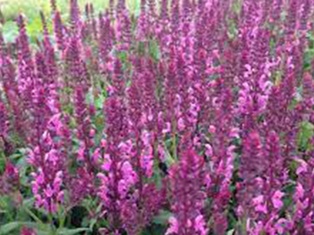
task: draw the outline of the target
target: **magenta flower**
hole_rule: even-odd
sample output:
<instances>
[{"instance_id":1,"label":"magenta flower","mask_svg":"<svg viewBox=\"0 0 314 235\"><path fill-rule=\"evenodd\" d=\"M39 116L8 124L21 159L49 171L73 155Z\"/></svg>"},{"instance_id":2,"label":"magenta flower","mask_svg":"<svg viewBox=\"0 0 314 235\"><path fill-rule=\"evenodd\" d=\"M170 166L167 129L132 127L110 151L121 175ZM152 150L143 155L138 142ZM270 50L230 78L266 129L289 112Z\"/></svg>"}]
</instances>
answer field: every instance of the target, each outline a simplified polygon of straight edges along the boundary
<instances>
[{"instance_id":1,"label":"magenta flower","mask_svg":"<svg viewBox=\"0 0 314 235\"><path fill-rule=\"evenodd\" d=\"M113 45L114 37L114 29L112 28L110 20L108 15L103 16L101 13L99 16L99 40L98 44L100 60L103 63L105 63L106 59L107 59L108 55L112 49Z\"/></svg>"},{"instance_id":2,"label":"magenta flower","mask_svg":"<svg viewBox=\"0 0 314 235\"><path fill-rule=\"evenodd\" d=\"M283 205L282 197L285 196L283 195L285 194L280 191L276 191L272 197L273 208L274 207L276 209L280 209Z\"/></svg>"},{"instance_id":3,"label":"magenta flower","mask_svg":"<svg viewBox=\"0 0 314 235\"><path fill-rule=\"evenodd\" d=\"M30 107L32 90L34 86L35 73L34 62L32 57L32 53L29 45L29 41L23 16L19 14L18 20L17 18L19 29L19 35L17 39L18 51L18 76L17 74L18 89L20 93L23 98L23 101L28 108Z\"/></svg>"},{"instance_id":4,"label":"magenta flower","mask_svg":"<svg viewBox=\"0 0 314 235\"><path fill-rule=\"evenodd\" d=\"M55 38L57 44L58 50L62 52L65 48L65 41L64 43L65 37L65 32L64 27L65 27L62 22L61 16L59 11L56 11L54 14L53 23Z\"/></svg>"},{"instance_id":5,"label":"magenta flower","mask_svg":"<svg viewBox=\"0 0 314 235\"><path fill-rule=\"evenodd\" d=\"M83 87L85 92L89 83L90 76L87 69L87 66L82 56L82 46L77 36L73 36L70 40L65 51L64 60L65 58L66 70L69 81L71 87L73 87L77 84L81 84L82 89Z\"/></svg>"},{"instance_id":6,"label":"magenta flower","mask_svg":"<svg viewBox=\"0 0 314 235\"><path fill-rule=\"evenodd\" d=\"M76 0L71 0L70 3L70 20L72 32L75 36L75 34L78 35L80 34L80 31L77 31L81 29L82 23L80 17L80 10L78 5L78 1Z\"/></svg>"},{"instance_id":7,"label":"magenta flower","mask_svg":"<svg viewBox=\"0 0 314 235\"><path fill-rule=\"evenodd\" d=\"M255 207L262 208L263 195L262 197L261 192L263 187L262 183L259 177L263 175L265 166L262 160L262 147L261 138L258 132L254 131L249 134L244 141L244 147L243 152L241 157L240 176L244 181L243 184L245 188L241 188L241 198L240 205L241 209L247 214L252 215L252 207L251 203L252 201Z\"/></svg>"},{"instance_id":8,"label":"magenta flower","mask_svg":"<svg viewBox=\"0 0 314 235\"><path fill-rule=\"evenodd\" d=\"M35 203L36 207L40 208L44 208L48 213L56 213L59 205L63 204L64 200L64 192L63 185L66 171L65 170L65 162L64 155L62 151L62 146L58 143L57 139L54 139L56 133L60 132L61 126L61 120L56 120L57 117L55 117L49 121L48 126L49 128L43 133L38 142L38 145L33 147L29 152L28 159L29 164L37 169L32 173L32 191L35 197ZM56 126L53 124L60 124L56 131L54 131ZM59 136L59 138L63 138L63 136Z\"/></svg>"},{"instance_id":9,"label":"magenta flower","mask_svg":"<svg viewBox=\"0 0 314 235\"><path fill-rule=\"evenodd\" d=\"M0 135L3 139L6 135L7 137L8 127L8 114L4 103L0 101L0 125L2 128L0 132Z\"/></svg>"},{"instance_id":10,"label":"magenta flower","mask_svg":"<svg viewBox=\"0 0 314 235\"><path fill-rule=\"evenodd\" d=\"M9 194L17 190L18 189L20 184L19 179L19 171L17 167L10 162L5 163L5 167L4 171L2 175L0 175L0 187L1 185L0 194L2 195Z\"/></svg>"},{"instance_id":11,"label":"magenta flower","mask_svg":"<svg viewBox=\"0 0 314 235\"><path fill-rule=\"evenodd\" d=\"M171 208L173 213L173 217L170 217L169 221L170 225L166 233L167 234L206 234L207 230L201 210L204 208L205 198L205 193L203 187L205 183L204 160L192 150L188 150L182 154L180 162L172 167L170 171L170 180L171 200L173 203ZM190 205L195 205L192 207L188 206Z\"/></svg>"},{"instance_id":12,"label":"magenta flower","mask_svg":"<svg viewBox=\"0 0 314 235\"><path fill-rule=\"evenodd\" d=\"M20 235L37 235L37 234L34 229L25 227L24 225L21 230Z\"/></svg>"}]
</instances>

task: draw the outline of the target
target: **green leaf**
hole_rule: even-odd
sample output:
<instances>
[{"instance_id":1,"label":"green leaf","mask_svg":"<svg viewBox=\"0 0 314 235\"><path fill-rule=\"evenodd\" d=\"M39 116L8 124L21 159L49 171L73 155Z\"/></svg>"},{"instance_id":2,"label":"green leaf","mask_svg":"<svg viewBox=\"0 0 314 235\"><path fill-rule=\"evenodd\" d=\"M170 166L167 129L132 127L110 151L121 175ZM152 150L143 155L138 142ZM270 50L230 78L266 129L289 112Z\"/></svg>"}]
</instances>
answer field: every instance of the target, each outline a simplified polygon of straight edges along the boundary
<instances>
[{"instance_id":1,"label":"green leaf","mask_svg":"<svg viewBox=\"0 0 314 235\"><path fill-rule=\"evenodd\" d=\"M88 228L83 228L69 229L63 228L59 230L58 229L58 234L61 235L72 235L87 231L91 230Z\"/></svg>"},{"instance_id":2,"label":"green leaf","mask_svg":"<svg viewBox=\"0 0 314 235\"><path fill-rule=\"evenodd\" d=\"M20 228L21 226L25 226L35 228L37 226L36 223L30 222L22 222L16 221L14 222L10 222L6 224L1 226L0 229L0 234L3 235L8 234L12 234L12 230L13 231Z\"/></svg>"},{"instance_id":3,"label":"green leaf","mask_svg":"<svg viewBox=\"0 0 314 235\"><path fill-rule=\"evenodd\" d=\"M106 98L104 95L101 94L96 98L94 103L97 110L102 110L103 108L104 103Z\"/></svg>"},{"instance_id":4,"label":"green leaf","mask_svg":"<svg viewBox=\"0 0 314 235\"><path fill-rule=\"evenodd\" d=\"M153 222L156 224L166 225L168 222L168 221L172 214L171 212L165 210L161 210L159 213L159 215L158 215L153 218Z\"/></svg>"},{"instance_id":5,"label":"green leaf","mask_svg":"<svg viewBox=\"0 0 314 235\"><path fill-rule=\"evenodd\" d=\"M1 235L8 234L14 230L20 227L21 226L20 222L12 222L8 223L4 225L2 225L0 229L0 233Z\"/></svg>"},{"instance_id":6,"label":"green leaf","mask_svg":"<svg viewBox=\"0 0 314 235\"><path fill-rule=\"evenodd\" d=\"M299 149L304 150L308 150L310 145L310 141L312 137L314 134L314 125L309 122L302 122L299 131L299 133L297 141Z\"/></svg>"},{"instance_id":7,"label":"green leaf","mask_svg":"<svg viewBox=\"0 0 314 235\"><path fill-rule=\"evenodd\" d=\"M165 162L168 167L169 167L175 163L176 161L172 155L171 157L171 155L167 148L165 148Z\"/></svg>"},{"instance_id":8,"label":"green leaf","mask_svg":"<svg viewBox=\"0 0 314 235\"><path fill-rule=\"evenodd\" d=\"M122 64L125 64L127 61L127 52L123 51L121 51L117 53L117 56L120 60Z\"/></svg>"},{"instance_id":9,"label":"green leaf","mask_svg":"<svg viewBox=\"0 0 314 235\"><path fill-rule=\"evenodd\" d=\"M89 230L92 231L97 222L97 219L94 218L90 220Z\"/></svg>"},{"instance_id":10,"label":"green leaf","mask_svg":"<svg viewBox=\"0 0 314 235\"><path fill-rule=\"evenodd\" d=\"M4 172L5 168L5 160L4 155L0 150L0 173Z\"/></svg>"},{"instance_id":11,"label":"green leaf","mask_svg":"<svg viewBox=\"0 0 314 235\"><path fill-rule=\"evenodd\" d=\"M38 235L51 235L51 231L40 230L36 230L37 234Z\"/></svg>"},{"instance_id":12,"label":"green leaf","mask_svg":"<svg viewBox=\"0 0 314 235\"><path fill-rule=\"evenodd\" d=\"M311 63L314 57L314 49L309 49L307 50L306 50L303 56L304 58L304 65L305 69L309 69L311 67Z\"/></svg>"},{"instance_id":13,"label":"green leaf","mask_svg":"<svg viewBox=\"0 0 314 235\"><path fill-rule=\"evenodd\" d=\"M156 61L158 61L160 59L160 55L159 46L157 42L158 41L153 40L151 42L150 40L149 47L149 53L152 58Z\"/></svg>"},{"instance_id":14,"label":"green leaf","mask_svg":"<svg viewBox=\"0 0 314 235\"><path fill-rule=\"evenodd\" d=\"M156 235L165 234L166 232L166 228L167 230L166 226L154 224L144 229L140 234L141 235Z\"/></svg>"},{"instance_id":15,"label":"green leaf","mask_svg":"<svg viewBox=\"0 0 314 235\"><path fill-rule=\"evenodd\" d=\"M232 229L228 231L226 235L233 235L235 230L236 229Z\"/></svg>"}]
</instances>

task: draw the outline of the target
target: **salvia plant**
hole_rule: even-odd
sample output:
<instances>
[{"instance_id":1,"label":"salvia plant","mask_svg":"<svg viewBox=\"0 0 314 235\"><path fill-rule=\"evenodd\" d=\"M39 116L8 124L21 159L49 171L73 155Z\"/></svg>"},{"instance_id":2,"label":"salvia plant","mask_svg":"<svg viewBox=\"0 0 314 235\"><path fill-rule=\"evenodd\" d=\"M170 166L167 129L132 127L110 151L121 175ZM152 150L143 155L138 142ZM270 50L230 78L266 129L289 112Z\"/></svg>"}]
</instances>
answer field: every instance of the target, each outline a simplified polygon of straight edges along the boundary
<instances>
[{"instance_id":1,"label":"salvia plant","mask_svg":"<svg viewBox=\"0 0 314 235\"><path fill-rule=\"evenodd\" d=\"M69 14L64 15L55 1L51 1L51 15L39 14L42 25L41 34L31 39L27 32L28 19L21 13L16 20L18 34L14 41L9 41L0 31L0 234L42 235L93 234L116 235L211 235L314 235L314 27L314 0L141 0L136 15L128 10L125 0L110 0L109 9L94 9L92 2L81 9L77 0L70 0Z\"/></svg>"}]
</instances>

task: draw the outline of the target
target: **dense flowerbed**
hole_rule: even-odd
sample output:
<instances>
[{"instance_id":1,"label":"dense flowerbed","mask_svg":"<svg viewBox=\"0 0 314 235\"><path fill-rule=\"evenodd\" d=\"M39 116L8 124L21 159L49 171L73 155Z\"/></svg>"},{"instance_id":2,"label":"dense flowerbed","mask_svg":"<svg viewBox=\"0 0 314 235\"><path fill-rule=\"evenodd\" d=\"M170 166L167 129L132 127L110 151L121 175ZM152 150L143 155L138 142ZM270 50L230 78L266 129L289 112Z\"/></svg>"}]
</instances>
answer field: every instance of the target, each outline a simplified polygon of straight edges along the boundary
<instances>
[{"instance_id":1,"label":"dense flowerbed","mask_svg":"<svg viewBox=\"0 0 314 235\"><path fill-rule=\"evenodd\" d=\"M51 16L41 15L42 33L34 43L29 40L26 30L27 18L21 15L16 20L19 32L14 44L0 38L0 234L61 234L196 235L223 234L273 235L277 234L308 235L314 234L314 83L312 76L314 71L313 35L313 0L171 0L142 0L139 16L127 11L124 0L110 1L110 7L96 14L91 3L81 13L76 0L71 0L69 17L62 17L55 2L51 1Z\"/></svg>"}]
</instances>

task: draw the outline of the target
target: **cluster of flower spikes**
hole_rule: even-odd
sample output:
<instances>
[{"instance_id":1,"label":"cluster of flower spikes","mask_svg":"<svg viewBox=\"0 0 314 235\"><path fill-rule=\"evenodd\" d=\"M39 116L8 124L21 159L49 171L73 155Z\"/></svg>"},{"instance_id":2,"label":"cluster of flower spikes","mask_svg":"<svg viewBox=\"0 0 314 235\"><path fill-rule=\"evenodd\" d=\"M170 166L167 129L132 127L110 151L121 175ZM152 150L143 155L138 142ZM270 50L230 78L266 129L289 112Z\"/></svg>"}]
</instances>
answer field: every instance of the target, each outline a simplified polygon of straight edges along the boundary
<instances>
[{"instance_id":1,"label":"cluster of flower spikes","mask_svg":"<svg viewBox=\"0 0 314 235\"><path fill-rule=\"evenodd\" d=\"M70 0L69 24L64 21L55 1L51 1L54 40L51 40L45 18L42 13L43 40L38 43L38 50L33 54L26 30L26 20L21 14L17 20L19 34L14 44L6 43L1 34L0 42L0 145L7 157L15 151L10 141L10 134L18 135L22 145L28 148L27 160L31 167L30 182L36 206L54 215L63 206L72 208L89 198L98 198L102 212L96 218L109 220L108 226L101 231L105 234L137 234L151 224L153 218L162 209L171 212L165 234L223 234L230 229L236 229L233 220L243 224L242 229L248 234L309 234L313 233L313 139L304 139L300 130L305 127L312 128L314 119L313 68L305 68L303 57L309 47L307 33L314 27L309 23L313 13L312 0L256 0L244 0L239 6L237 1L193 0L160 0L160 10L154 0L141 0L139 16L133 15L127 8L124 0L110 1L109 8L97 14L92 4L86 4L84 17L76 0ZM0 179L5 194L19 188L18 170L9 159ZM21 234L34 234L26 227ZM285 189L293 187L292 193ZM291 165L297 165L297 169L292 169Z\"/></svg>"}]
</instances>

